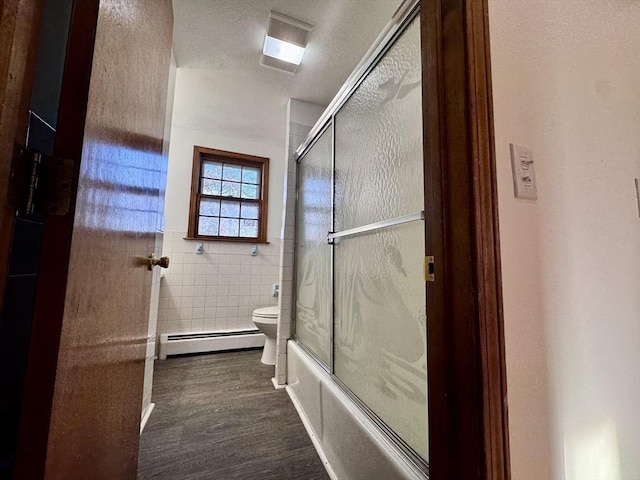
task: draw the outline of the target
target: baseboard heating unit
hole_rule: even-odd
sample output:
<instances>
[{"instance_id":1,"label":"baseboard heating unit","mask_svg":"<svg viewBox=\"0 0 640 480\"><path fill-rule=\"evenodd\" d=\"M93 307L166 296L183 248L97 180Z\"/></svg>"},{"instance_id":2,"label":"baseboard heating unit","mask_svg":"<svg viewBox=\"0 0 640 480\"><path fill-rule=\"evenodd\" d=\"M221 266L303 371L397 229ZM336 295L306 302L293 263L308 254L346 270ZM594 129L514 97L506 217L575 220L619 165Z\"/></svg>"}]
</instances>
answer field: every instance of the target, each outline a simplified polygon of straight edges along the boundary
<instances>
[{"instance_id":1,"label":"baseboard heating unit","mask_svg":"<svg viewBox=\"0 0 640 480\"><path fill-rule=\"evenodd\" d=\"M249 330L176 334L164 334L160 336L159 355L159 359L166 359L168 356L210 352L239 349L263 347L265 342L266 338L258 329L247 329Z\"/></svg>"}]
</instances>

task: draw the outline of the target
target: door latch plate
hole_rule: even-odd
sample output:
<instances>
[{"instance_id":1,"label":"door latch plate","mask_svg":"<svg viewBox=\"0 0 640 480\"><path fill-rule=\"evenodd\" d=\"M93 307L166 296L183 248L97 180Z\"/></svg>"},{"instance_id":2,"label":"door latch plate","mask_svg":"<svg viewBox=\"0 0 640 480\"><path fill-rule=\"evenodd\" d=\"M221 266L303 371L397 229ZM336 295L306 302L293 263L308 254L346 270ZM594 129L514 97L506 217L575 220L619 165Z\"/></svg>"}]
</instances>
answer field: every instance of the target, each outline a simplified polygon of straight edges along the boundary
<instances>
[{"instance_id":1,"label":"door latch plate","mask_svg":"<svg viewBox=\"0 0 640 480\"><path fill-rule=\"evenodd\" d=\"M431 282L435 281L435 265L433 256L425 256L424 261L424 278L426 282Z\"/></svg>"}]
</instances>

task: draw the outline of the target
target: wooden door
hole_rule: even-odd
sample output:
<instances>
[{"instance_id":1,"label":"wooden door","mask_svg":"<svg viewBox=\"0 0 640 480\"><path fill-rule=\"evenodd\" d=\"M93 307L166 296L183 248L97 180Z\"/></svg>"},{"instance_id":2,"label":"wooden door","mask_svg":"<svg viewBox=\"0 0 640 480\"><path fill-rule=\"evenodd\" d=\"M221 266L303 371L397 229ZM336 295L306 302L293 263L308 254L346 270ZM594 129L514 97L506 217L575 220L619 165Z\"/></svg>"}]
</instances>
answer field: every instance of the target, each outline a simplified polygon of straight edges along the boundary
<instances>
[{"instance_id":1,"label":"wooden door","mask_svg":"<svg viewBox=\"0 0 640 480\"><path fill-rule=\"evenodd\" d=\"M15 478L79 479L90 478L118 479L135 478L137 459L151 276L144 259L153 251L163 162L162 146L172 30L171 0L83 0L74 2L60 100L54 155L75 161L70 213L46 218L21 420Z\"/></svg>"}]
</instances>

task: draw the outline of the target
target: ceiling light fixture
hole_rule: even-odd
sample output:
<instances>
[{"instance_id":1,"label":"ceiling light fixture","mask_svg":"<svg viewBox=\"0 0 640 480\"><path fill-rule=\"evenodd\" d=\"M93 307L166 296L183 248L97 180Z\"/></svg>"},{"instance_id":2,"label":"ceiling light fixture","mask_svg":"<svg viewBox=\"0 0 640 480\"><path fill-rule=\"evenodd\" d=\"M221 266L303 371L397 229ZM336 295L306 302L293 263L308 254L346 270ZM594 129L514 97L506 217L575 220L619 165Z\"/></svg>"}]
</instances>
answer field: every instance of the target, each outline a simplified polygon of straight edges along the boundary
<instances>
[{"instance_id":1,"label":"ceiling light fixture","mask_svg":"<svg viewBox=\"0 0 640 480\"><path fill-rule=\"evenodd\" d=\"M266 35L263 50L264 55L272 57L280 60L298 65L300 64L305 50L306 48Z\"/></svg>"},{"instance_id":2,"label":"ceiling light fixture","mask_svg":"<svg viewBox=\"0 0 640 480\"><path fill-rule=\"evenodd\" d=\"M312 30L313 26L279 13L272 11L270 15L269 26L265 38L261 60L261 65L288 71L286 72L295 73L302 60L307 42L308 33Z\"/></svg>"}]
</instances>

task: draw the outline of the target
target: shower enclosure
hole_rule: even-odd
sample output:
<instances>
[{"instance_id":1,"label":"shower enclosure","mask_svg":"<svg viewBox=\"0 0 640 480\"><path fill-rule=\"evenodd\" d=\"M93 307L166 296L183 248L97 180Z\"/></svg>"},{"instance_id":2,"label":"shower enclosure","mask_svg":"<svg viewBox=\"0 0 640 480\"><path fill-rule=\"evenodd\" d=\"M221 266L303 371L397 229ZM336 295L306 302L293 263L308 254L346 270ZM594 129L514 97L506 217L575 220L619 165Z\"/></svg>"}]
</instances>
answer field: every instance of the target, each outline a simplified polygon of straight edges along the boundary
<instances>
[{"instance_id":1,"label":"shower enclosure","mask_svg":"<svg viewBox=\"0 0 640 480\"><path fill-rule=\"evenodd\" d=\"M409 13L368 65L363 74L330 108L298 151L297 187L295 341L330 374L332 379L402 452L423 471L428 470L426 311L425 274L423 270L425 247L420 34L419 19L415 10Z\"/></svg>"}]
</instances>

